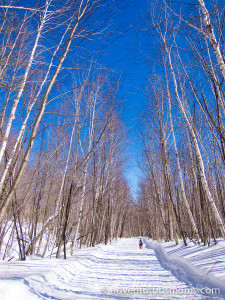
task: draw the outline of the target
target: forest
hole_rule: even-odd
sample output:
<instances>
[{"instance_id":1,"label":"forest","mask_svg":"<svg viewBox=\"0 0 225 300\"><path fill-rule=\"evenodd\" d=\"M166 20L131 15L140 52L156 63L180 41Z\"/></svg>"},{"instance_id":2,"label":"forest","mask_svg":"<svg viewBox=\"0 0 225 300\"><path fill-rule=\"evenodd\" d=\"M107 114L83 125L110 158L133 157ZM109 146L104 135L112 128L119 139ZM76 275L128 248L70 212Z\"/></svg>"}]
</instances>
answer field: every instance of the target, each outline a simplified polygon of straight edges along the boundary
<instances>
[{"instance_id":1,"label":"forest","mask_svg":"<svg viewBox=\"0 0 225 300\"><path fill-rule=\"evenodd\" d=\"M0 227L0 259L10 259L12 245L16 241L21 260L25 260L27 255L40 254L43 258L49 249L57 249L56 257L72 255L75 247L92 246L102 242L106 244L115 238L145 236L158 240L175 241L182 239L186 246L188 238L196 243L202 242L206 245L220 237L225 238L225 169L225 130L224 126L225 108L225 91L224 87L225 71L224 41L225 5L222 1L188 0L184 2L160 0L146 2L146 9L139 27L136 31L141 42L140 54L148 70L143 91L145 102L135 128L138 141L138 161L142 174L140 179L137 200L132 195L129 184L124 174L127 161L126 152L131 143L130 130L123 120L123 100L120 96L120 77L101 62L99 53L121 34L122 30L111 24L120 9L126 9L127 1L89 0L55 0L23 1L1 0L0 5Z\"/></svg>"}]
</instances>

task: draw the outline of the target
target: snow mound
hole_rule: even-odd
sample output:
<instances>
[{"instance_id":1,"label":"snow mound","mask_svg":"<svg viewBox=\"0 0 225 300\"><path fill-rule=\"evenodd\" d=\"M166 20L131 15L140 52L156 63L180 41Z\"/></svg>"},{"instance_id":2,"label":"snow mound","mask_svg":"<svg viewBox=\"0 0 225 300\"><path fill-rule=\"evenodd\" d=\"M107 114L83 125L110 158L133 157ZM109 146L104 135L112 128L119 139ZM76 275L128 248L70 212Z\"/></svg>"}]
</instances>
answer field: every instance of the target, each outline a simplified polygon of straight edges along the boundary
<instances>
[{"instance_id":1,"label":"snow mound","mask_svg":"<svg viewBox=\"0 0 225 300\"><path fill-rule=\"evenodd\" d=\"M173 255L168 255L161 245L159 243L155 242L145 239L144 241L146 244L146 248L154 249L157 258L160 263L164 268L168 270L180 281L185 282L188 286L192 286L198 289L207 288L215 290L218 289L220 296L225 296L225 282L222 280L211 275L208 271L197 268L188 261L182 257L177 256Z\"/></svg>"}]
</instances>

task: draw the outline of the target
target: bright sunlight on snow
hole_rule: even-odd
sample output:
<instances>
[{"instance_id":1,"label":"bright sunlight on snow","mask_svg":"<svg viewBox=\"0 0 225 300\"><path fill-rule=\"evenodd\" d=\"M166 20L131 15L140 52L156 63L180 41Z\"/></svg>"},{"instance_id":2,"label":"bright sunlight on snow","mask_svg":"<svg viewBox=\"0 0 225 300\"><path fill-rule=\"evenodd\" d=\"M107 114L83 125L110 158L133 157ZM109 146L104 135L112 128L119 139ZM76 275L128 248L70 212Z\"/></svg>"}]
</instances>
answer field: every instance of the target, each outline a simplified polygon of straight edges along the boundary
<instances>
[{"instance_id":1,"label":"bright sunlight on snow","mask_svg":"<svg viewBox=\"0 0 225 300\"><path fill-rule=\"evenodd\" d=\"M75 250L74 255L65 260L52 258L41 258L35 255L24 261L1 261L0 300L27 299L31 300L42 299L65 299L69 300L86 299L164 299L169 297L173 299L201 299L204 293L204 299L211 297L218 287L221 293L225 293L225 272L224 268L225 262L225 244L221 240L217 245L209 247L199 246L190 241L186 249L181 243L176 246L174 242L160 244L149 239L144 239L144 249L138 249L138 238L123 239L113 240L111 244L79 249ZM223 294L216 294L217 298Z\"/></svg>"}]
</instances>

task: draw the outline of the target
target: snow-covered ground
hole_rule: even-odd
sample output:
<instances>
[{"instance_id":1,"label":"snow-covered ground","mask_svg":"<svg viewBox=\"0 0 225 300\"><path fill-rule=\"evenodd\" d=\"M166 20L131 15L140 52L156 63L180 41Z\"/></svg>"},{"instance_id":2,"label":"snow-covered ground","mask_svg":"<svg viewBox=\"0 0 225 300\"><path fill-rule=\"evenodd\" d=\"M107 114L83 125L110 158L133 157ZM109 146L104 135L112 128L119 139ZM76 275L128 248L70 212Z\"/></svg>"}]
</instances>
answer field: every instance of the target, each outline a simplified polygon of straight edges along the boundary
<instances>
[{"instance_id":1,"label":"snow-covered ground","mask_svg":"<svg viewBox=\"0 0 225 300\"><path fill-rule=\"evenodd\" d=\"M189 241L187 246L185 247L181 241L177 246L174 242L162 243L163 247L169 256L182 256L192 264L201 269L208 271L209 274L219 278L225 282L225 240L219 239L217 244L212 243L212 246L209 247L202 244L200 245L192 243L194 242Z\"/></svg>"},{"instance_id":2,"label":"snow-covered ground","mask_svg":"<svg viewBox=\"0 0 225 300\"><path fill-rule=\"evenodd\" d=\"M181 244L177 246L173 243L157 243L145 238L144 249L138 249L138 238L114 240L110 245L99 245L93 248L86 248L74 250L74 255L65 260L52 258L41 258L37 256L33 256L24 261L0 261L0 300L15 299L19 300L48 299L66 299L70 300L89 299L115 299L119 300L126 299L210 299L213 293L218 292L216 288L220 287L222 293L225 286L225 243L221 240L218 245L209 247L197 246L190 242L186 248ZM223 295L217 294L213 297L223 299Z\"/></svg>"}]
</instances>

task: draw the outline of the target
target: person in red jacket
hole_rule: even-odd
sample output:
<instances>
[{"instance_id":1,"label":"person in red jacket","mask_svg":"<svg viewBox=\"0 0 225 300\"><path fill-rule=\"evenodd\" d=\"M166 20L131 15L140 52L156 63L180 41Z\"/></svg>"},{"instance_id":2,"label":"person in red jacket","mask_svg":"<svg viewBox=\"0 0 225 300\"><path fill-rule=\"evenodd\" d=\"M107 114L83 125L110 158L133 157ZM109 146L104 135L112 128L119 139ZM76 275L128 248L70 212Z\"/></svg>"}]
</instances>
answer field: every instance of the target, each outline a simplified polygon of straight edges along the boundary
<instances>
[{"instance_id":1,"label":"person in red jacket","mask_svg":"<svg viewBox=\"0 0 225 300\"><path fill-rule=\"evenodd\" d=\"M140 238L139 244L139 248L142 249L143 247L143 243L141 239Z\"/></svg>"}]
</instances>

